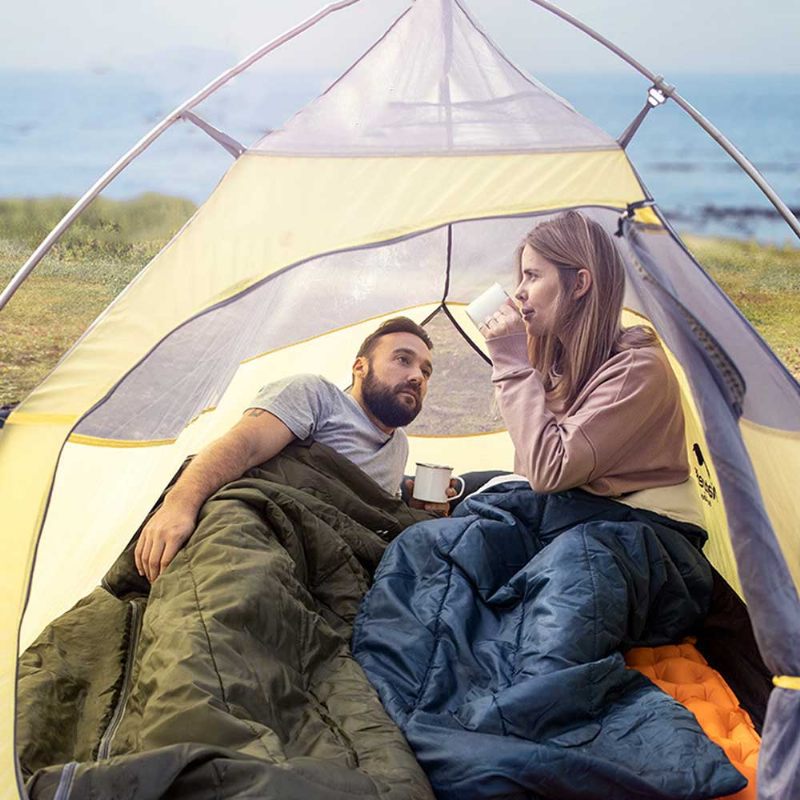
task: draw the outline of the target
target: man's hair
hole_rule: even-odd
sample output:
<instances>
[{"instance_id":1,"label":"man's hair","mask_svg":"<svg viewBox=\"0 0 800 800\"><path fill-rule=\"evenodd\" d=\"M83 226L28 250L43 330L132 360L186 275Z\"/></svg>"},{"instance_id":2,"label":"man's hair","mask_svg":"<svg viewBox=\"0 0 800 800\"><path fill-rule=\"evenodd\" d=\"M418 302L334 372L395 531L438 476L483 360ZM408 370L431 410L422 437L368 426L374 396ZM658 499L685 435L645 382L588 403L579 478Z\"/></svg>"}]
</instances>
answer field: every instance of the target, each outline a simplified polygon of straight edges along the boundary
<instances>
[{"instance_id":1,"label":"man's hair","mask_svg":"<svg viewBox=\"0 0 800 800\"><path fill-rule=\"evenodd\" d=\"M364 339L355 357L370 357L379 339L386 335L396 333L410 333L421 339L429 349L433 349L432 341L424 329L414 321L404 316L400 316L385 321L373 332Z\"/></svg>"}]
</instances>

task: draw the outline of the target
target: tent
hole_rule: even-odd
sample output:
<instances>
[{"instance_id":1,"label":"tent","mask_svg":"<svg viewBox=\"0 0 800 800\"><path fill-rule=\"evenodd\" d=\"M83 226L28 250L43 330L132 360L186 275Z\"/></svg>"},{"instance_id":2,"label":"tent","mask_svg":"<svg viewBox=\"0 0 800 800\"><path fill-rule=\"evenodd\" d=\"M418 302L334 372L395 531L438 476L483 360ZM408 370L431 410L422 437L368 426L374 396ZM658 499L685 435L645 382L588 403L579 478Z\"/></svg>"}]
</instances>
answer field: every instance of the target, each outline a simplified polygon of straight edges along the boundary
<instances>
[{"instance_id":1,"label":"tent","mask_svg":"<svg viewBox=\"0 0 800 800\"><path fill-rule=\"evenodd\" d=\"M800 493L800 386L688 252L641 183L621 144L506 59L457 0L417 0L370 50L320 97L278 129L246 149L196 116L188 103L172 116L194 120L237 158L197 213L96 321L53 371L10 416L0 434L0 529L3 533L0 690L0 798L23 796L14 751L16 657L44 626L95 586L186 456L229 427L262 383L299 371L318 372L345 386L356 345L382 319L402 313L432 327L442 357L424 413L410 430L412 460L448 460L459 470L511 468L512 443L491 408L490 369L480 337L465 317L464 306L492 281L513 286L509 254L533 223L561 209L580 208L614 234L627 268L626 319L650 322L666 347L683 391L689 453L710 539L706 552L717 569L748 603L760 650L775 679L766 720L760 765L760 797L800 797L800 657Z\"/></svg>"}]
</instances>

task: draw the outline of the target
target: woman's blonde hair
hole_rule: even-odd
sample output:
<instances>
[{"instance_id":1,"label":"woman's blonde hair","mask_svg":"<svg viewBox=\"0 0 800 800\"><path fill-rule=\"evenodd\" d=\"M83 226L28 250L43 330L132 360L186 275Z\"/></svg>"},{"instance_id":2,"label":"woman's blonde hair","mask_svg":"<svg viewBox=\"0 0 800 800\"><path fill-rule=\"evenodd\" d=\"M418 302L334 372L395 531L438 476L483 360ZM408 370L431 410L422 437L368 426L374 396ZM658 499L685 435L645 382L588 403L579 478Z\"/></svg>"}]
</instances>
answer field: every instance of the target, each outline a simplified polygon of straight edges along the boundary
<instances>
[{"instance_id":1,"label":"woman's blonde hair","mask_svg":"<svg viewBox=\"0 0 800 800\"><path fill-rule=\"evenodd\" d=\"M576 211L569 211L540 224L528 233L516 252L515 259L519 273L524 246L529 246L558 268L561 287L556 314L558 325L556 330L543 335L528 338L528 352L531 365L541 373L546 391L551 399L564 408L570 405L594 373L614 354L626 349L654 345L658 339L651 330L643 327L623 329L621 321L625 283L624 268L621 258L609 236L599 224ZM592 280L589 290L577 299L572 296L578 279L578 270L583 268L590 272Z\"/></svg>"}]
</instances>

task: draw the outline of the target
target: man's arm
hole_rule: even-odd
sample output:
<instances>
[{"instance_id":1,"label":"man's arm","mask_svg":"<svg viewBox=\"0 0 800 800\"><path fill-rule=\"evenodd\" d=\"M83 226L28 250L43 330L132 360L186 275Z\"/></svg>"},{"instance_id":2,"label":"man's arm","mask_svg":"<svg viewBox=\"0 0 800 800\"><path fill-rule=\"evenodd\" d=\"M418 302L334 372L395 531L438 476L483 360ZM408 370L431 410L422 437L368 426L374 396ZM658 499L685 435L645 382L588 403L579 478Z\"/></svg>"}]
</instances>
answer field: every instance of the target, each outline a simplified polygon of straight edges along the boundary
<instances>
[{"instance_id":1,"label":"man's arm","mask_svg":"<svg viewBox=\"0 0 800 800\"><path fill-rule=\"evenodd\" d=\"M242 476L246 470L271 458L283 450L295 437L288 427L274 415L262 409L252 407L231 430L199 452L166 496L161 507L151 518L142 531L134 553L137 570L152 582L161 574L194 531L198 512L205 500L225 484Z\"/></svg>"}]
</instances>

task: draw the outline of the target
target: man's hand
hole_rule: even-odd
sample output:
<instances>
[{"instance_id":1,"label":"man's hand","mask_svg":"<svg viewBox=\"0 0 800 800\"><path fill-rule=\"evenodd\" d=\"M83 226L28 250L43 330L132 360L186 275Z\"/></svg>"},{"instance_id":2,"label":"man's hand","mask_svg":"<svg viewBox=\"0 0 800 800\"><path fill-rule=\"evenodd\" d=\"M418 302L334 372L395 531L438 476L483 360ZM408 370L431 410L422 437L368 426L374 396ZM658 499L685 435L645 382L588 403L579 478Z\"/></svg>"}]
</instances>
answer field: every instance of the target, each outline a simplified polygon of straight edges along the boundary
<instances>
[{"instance_id":1,"label":"man's hand","mask_svg":"<svg viewBox=\"0 0 800 800\"><path fill-rule=\"evenodd\" d=\"M526 333L525 323L516 305L510 299L479 326L479 330L487 340L504 336L522 333Z\"/></svg>"},{"instance_id":2,"label":"man's hand","mask_svg":"<svg viewBox=\"0 0 800 800\"><path fill-rule=\"evenodd\" d=\"M240 477L246 470L275 456L294 439L294 435L284 423L272 414L260 408L250 408L236 425L219 439L207 446L194 458L165 498L162 506L144 526L134 553L137 570L152 582L164 571L180 549L195 531L197 515L204 502L223 485Z\"/></svg>"},{"instance_id":3,"label":"man's hand","mask_svg":"<svg viewBox=\"0 0 800 800\"><path fill-rule=\"evenodd\" d=\"M414 479L407 479L405 483L408 499L408 504L411 508L424 510L430 513L445 516L449 515L449 503L439 503L422 501L413 497ZM447 496L452 498L456 496L458 492L458 481L455 479L451 479L449 488L446 491Z\"/></svg>"},{"instance_id":4,"label":"man's hand","mask_svg":"<svg viewBox=\"0 0 800 800\"><path fill-rule=\"evenodd\" d=\"M180 549L193 534L196 524L196 513L178 505L170 505L168 496L163 504L147 523L141 533L134 552L135 564L140 575L145 575L151 583L165 570Z\"/></svg>"}]
</instances>

